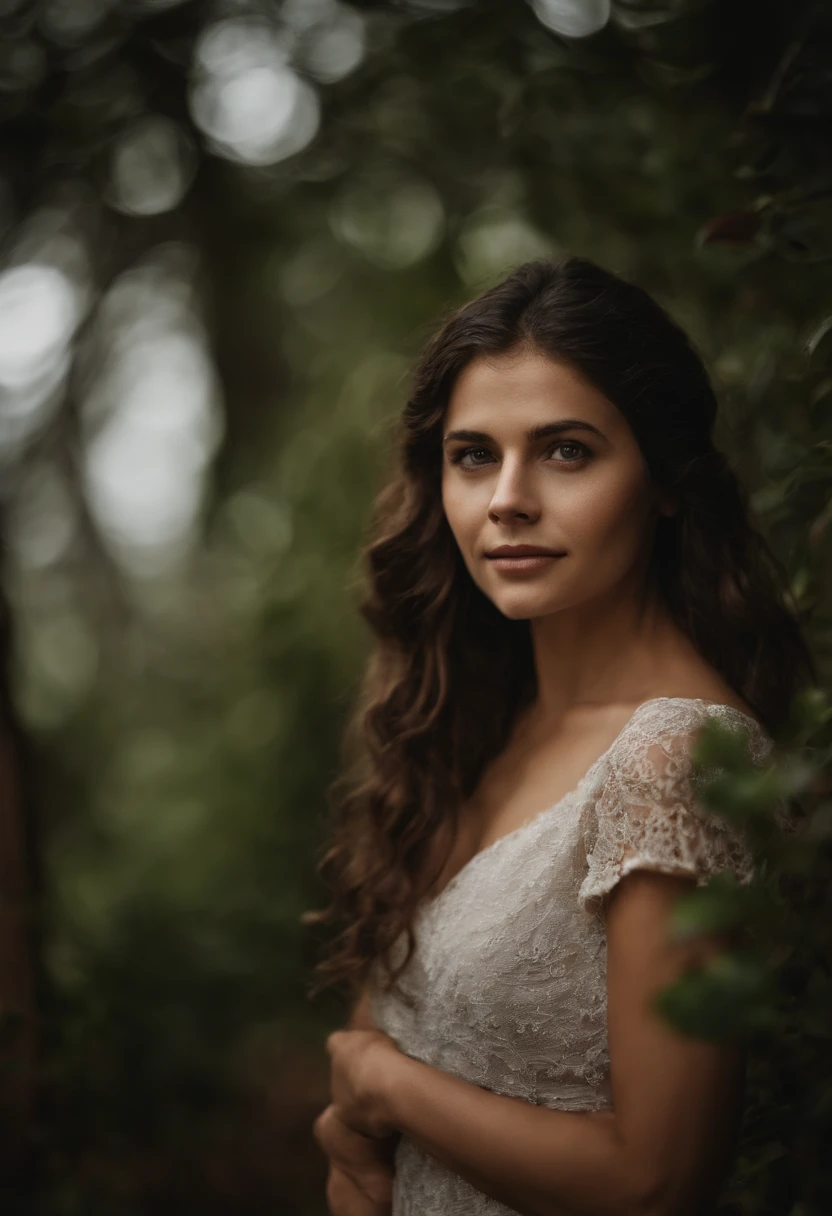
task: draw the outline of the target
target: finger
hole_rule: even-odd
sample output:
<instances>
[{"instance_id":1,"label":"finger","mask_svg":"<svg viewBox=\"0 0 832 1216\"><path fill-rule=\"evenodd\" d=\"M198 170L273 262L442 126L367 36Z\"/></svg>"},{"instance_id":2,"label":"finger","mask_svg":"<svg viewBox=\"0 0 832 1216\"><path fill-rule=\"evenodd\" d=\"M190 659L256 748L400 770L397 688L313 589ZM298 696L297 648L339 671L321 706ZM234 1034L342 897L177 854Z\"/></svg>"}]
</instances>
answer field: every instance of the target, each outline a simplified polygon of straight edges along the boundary
<instances>
[{"instance_id":1,"label":"finger","mask_svg":"<svg viewBox=\"0 0 832 1216\"><path fill-rule=\"evenodd\" d=\"M392 1160L402 1134L397 1130L393 1130L383 1136L367 1134L345 1121L338 1107L333 1102L313 1122L313 1133L318 1142L327 1146L343 1147L348 1152L352 1149L362 1158Z\"/></svg>"},{"instance_id":2,"label":"finger","mask_svg":"<svg viewBox=\"0 0 832 1216\"><path fill-rule=\"evenodd\" d=\"M392 1203L394 1186L394 1177L392 1173L384 1175L367 1171L354 1171L331 1161L330 1169L339 1173L349 1180L353 1192L360 1192L364 1199L377 1206L388 1209Z\"/></svg>"},{"instance_id":3,"label":"finger","mask_svg":"<svg viewBox=\"0 0 832 1216\"><path fill-rule=\"evenodd\" d=\"M390 1216L392 1209L391 1202L379 1202L366 1195L352 1178L345 1172L334 1166L330 1171L327 1183L326 1194L327 1203L332 1216Z\"/></svg>"},{"instance_id":4,"label":"finger","mask_svg":"<svg viewBox=\"0 0 832 1216\"><path fill-rule=\"evenodd\" d=\"M384 1138L368 1137L354 1129L340 1119L334 1106L330 1105L314 1120L313 1135L322 1150L331 1158L347 1166L358 1168L367 1167L378 1171L381 1167L391 1170L399 1135Z\"/></svg>"},{"instance_id":5,"label":"finger","mask_svg":"<svg viewBox=\"0 0 832 1216\"><path fill-rule=\"evenodd\" d=\"M402 1135L400 1131L396 1130L383 1137L372 1137L368 1138L376 1159L391 1165L394 1163L398 1146Z\"/></svg>"},{"instance_id":6,"label":"finger","mask_svg":"<svg viewBox=\"0 0 832 1216\"><path fill-rule=\"evenodd\" d=\"M395 1173L387 1167L382 1165L376 1165L371 1168L367 1167L355 1167L341 1166L336 1163L332 1162L330 1167L339 1169L348 1176L358 1189L369 1199L375 1203L383 1205L392 1203Z\"/></svg>"},{"instance_id":7,"label":"finger","mask_svg":"<svg viewBox=\"0 0 832 1216\"><path fill-rule=\"evenodd\" d=\"M353 1131L339 1119L334 1107L330 1106L315 1120L314 1129L315 1138L333 1165L346 1172L368 1197L378 1202L391 1202L395 1169L394 1165L395 1145L400 1138L399 1134L385 1140L371 1139Z\"/></svg>"}]
</instances>

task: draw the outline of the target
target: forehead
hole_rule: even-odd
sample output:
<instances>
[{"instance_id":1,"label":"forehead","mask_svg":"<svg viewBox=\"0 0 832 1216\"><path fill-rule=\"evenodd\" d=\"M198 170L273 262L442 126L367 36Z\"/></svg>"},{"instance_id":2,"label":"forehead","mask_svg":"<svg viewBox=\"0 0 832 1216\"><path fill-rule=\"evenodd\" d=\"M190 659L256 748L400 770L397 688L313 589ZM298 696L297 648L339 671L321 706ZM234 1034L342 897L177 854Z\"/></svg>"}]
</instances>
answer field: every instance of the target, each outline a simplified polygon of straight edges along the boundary
<instances>
[{"instance_id":1,"label":"forehead","mask_svg":"<svg viewBox=\"0 0 832 1216\"><path fill-rule=\"evenodd\" d=\"M606 432L624 425L624 419L615 405L574 366L539 353L507 354L476 356L458 375L449 399L445 420L446 428L466 426L488 429L498 426L526 425L530 420L556 420L560 417L574 416L590 421Z\"/></svg>"}]
</instances>

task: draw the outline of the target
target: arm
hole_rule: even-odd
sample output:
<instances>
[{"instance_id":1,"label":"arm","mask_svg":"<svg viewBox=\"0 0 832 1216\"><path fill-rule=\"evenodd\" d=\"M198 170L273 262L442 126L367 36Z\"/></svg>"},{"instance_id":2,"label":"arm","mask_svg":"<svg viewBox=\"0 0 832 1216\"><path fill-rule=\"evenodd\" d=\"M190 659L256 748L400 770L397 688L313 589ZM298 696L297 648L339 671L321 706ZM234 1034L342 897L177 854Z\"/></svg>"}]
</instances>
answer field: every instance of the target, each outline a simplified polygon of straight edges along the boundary
<instances>
[{"instance_id":1,"label":"arm","mask_svg":"<svg viewBox=\"0 0 832 1216\"><path fill-rule=\"evenodd\" d=\"M711 933L682 944L669 939L669 922L677 899L695 889L694 879L636 870L622 880L609 896L607 912L608 960L607 976L609 1040L617 1118L624 1145L650 1183L651 1211L670 1216L692 1216L712 1200L732 1157L741 1118L744 1076L744 1053L739 1043L713 1043L680 1034L647 1005L654 992L672 983L688 966L709 961L726 949L727 939Z\"/></svg>"},{"instance_id":2,"label":"arm","mask_svg":"<svg viewBox=\"0 0 832 1216\"><path fill-rule=\"evenodd\" d=\"M380 1139L363 1136L339 1119L333 1105L329 1105L317 1118L313 1126L314 1137L329 1159L327 1197L332 1213L348 1212L356 1216L381 1216L390 1210L394 1174L393 1157L400 1133ZM369 993L364 988L347 1021L346 1030L375 1029L370 1010Z\"/></svg>"},{"instance_id":3,"label":"arm","mask_svg":"<svg viewBox=\"0 0 832 1216\"><path fill-rule=\"evenodd\" d=\"M690 963L719 947L719 941L706 939L676 945L668 940L668 921L677 898L693 887L693 879L635 870L619 882L607 901L608 957L608 1022L615 1112L597 1116L553 1110L491 1092L404 1055L394 1058L379 1086L379 1104L389 1122L428 1153L487 1194L527 1216L691 1216L717 1178L724 1161L726 1136L733 1130L742 1060L736 1050L687 1038L672 1030L648 1005L653 994L676 978Z\"/></svg>"},{"instance_id":4,"label":"arm","mask_svg":"<svg viewBox=\"0 0 832 1216\"><path fill-rule=\"evenodd\" d=\"M553 1110L512 1097L499 1095L404 1055L389 1071L379 1099L386 1118L419 1147L480 1190L524 1216L624 1216L639 1211L640 1192L619 1139L614 1118Z\"/></svg>"},{"instance_id":5,"label":"arm","mask_svg":"<svg viewBox=\"0 0 832 1216\"><path fill-rule=\"evenodd\" d=\"M366 988L364 988L346 1024L346 1029L374 1029L375 1025L372 1019L370 1008L369 994Z\"/></svg>"},{"instance_id":6,"label":"arm","mask_svg":"<svg viewBox=\"0 0 832 1216\"><path fill-rule=\"evenodd\" d=\"M364 987L344 1028L351 1030L376 1030L377 1028L372 1018L368 988ZM373 1137L360 1137L367 1142L368 1150L372 1149L374 1154L372 1164L376 1165L380 1162L386 1165L392 1165L396 1145L401 1133L397 1131L391 1135L383 1138Z\"/></svg>"}]
</instances>

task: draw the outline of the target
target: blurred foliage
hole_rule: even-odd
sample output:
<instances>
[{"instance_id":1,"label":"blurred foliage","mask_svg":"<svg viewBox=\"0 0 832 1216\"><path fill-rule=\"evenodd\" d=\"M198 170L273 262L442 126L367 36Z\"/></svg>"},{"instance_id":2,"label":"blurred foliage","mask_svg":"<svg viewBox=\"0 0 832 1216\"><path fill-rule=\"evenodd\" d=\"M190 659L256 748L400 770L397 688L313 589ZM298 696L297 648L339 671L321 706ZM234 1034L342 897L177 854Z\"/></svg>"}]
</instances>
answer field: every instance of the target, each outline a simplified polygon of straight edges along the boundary
<instances>
[{"instance_id":1,"label":"blurred foliage","mask_svg":"<svg viewBox=\"0 0 832 1216\"><path fill-rule=\"evenodd\" d=\"M827 1155L832 1115L832 1068L829 1045L832 986L830 936L830 875L832 828L829 777L831 704L827 692L817 688L798 697L789 726L765 767L751 767L745 748L713 722L698 745L697 758L712 773L704 787L705 801L714 811L745 830L755 850L757 865L754 881L743 887L730 873L716 876L677 905L674 930L680 939L711 931L738 936L730 950L692 970L657 996L656 1005L683 1032L716 1041L739 1036L748 1044L745 1122L738 1159L719 1206L719 1213L818 1213L830 1210L832 1187Z\"/></svg>"},{"instance_id":2,"label":"blurred foliage","mask_svg":"<svg viewBox=\"0 0 832 1216\"><path fill-rule=\"evenodd\" d=\"M338 765L338 740L368 645L355 608L358 548L412 360L439 315L531 256L578 251L640 281L687 327L712 368L725 408L721 434L808 621L827 687L832 636L829 577L832 542L832 321L828 280L832 241L832 13L809 0L542 0L508 6L495 0L0 0L0 451L5 588L15 625L13 697L38 759L31 780L41 822L44 1063L32 1185L16 1207L37 1216L324 1212L324 1165L310 1123L329 1097L322 1035L346 1013L335 995L312 1008L303 993L319 947L297 918L323 898L312 874L328 826L324 790ZM759 831L763 875L746 891L706 887L687 922L746 926L750 940L718 973L690 978L667 1011L700 1034L738 1026L754 1037L749 1112L740 1157L720 1211L736 1216L823 1216L832 1209L824 1151L830 1129L830 712L822 694L795 707L794 729L778 741L768 785L749 791L742 760L730 757L718 807L760 824L780 796L799 798L807 827L796 839Z\"/></svg>"}]
</instances>

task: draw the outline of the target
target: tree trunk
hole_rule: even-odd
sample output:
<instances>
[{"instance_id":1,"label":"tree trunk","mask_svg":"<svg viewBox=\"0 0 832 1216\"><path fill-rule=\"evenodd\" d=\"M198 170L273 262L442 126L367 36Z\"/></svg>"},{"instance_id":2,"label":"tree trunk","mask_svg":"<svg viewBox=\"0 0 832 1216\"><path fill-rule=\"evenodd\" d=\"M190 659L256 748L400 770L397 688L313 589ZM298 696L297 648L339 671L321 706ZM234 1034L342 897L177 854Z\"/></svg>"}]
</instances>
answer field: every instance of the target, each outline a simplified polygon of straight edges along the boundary
<instances>
[{"instance_id":1,"label":"tree trunk","mask_svg":"<svg viewBox=\"0 0 832 1216\"><path fill-rule=\"evenodd\" d=\"M0 1185L23 1179L30 1158L35 1106L37 1052L35 939L33 904L37 882L35 862L35 835L30 799L24 796L24 765L25 739L13 706L10 688L11 621L8 605L0 589L0 787Z\"/></svg>"}]
</instances>

